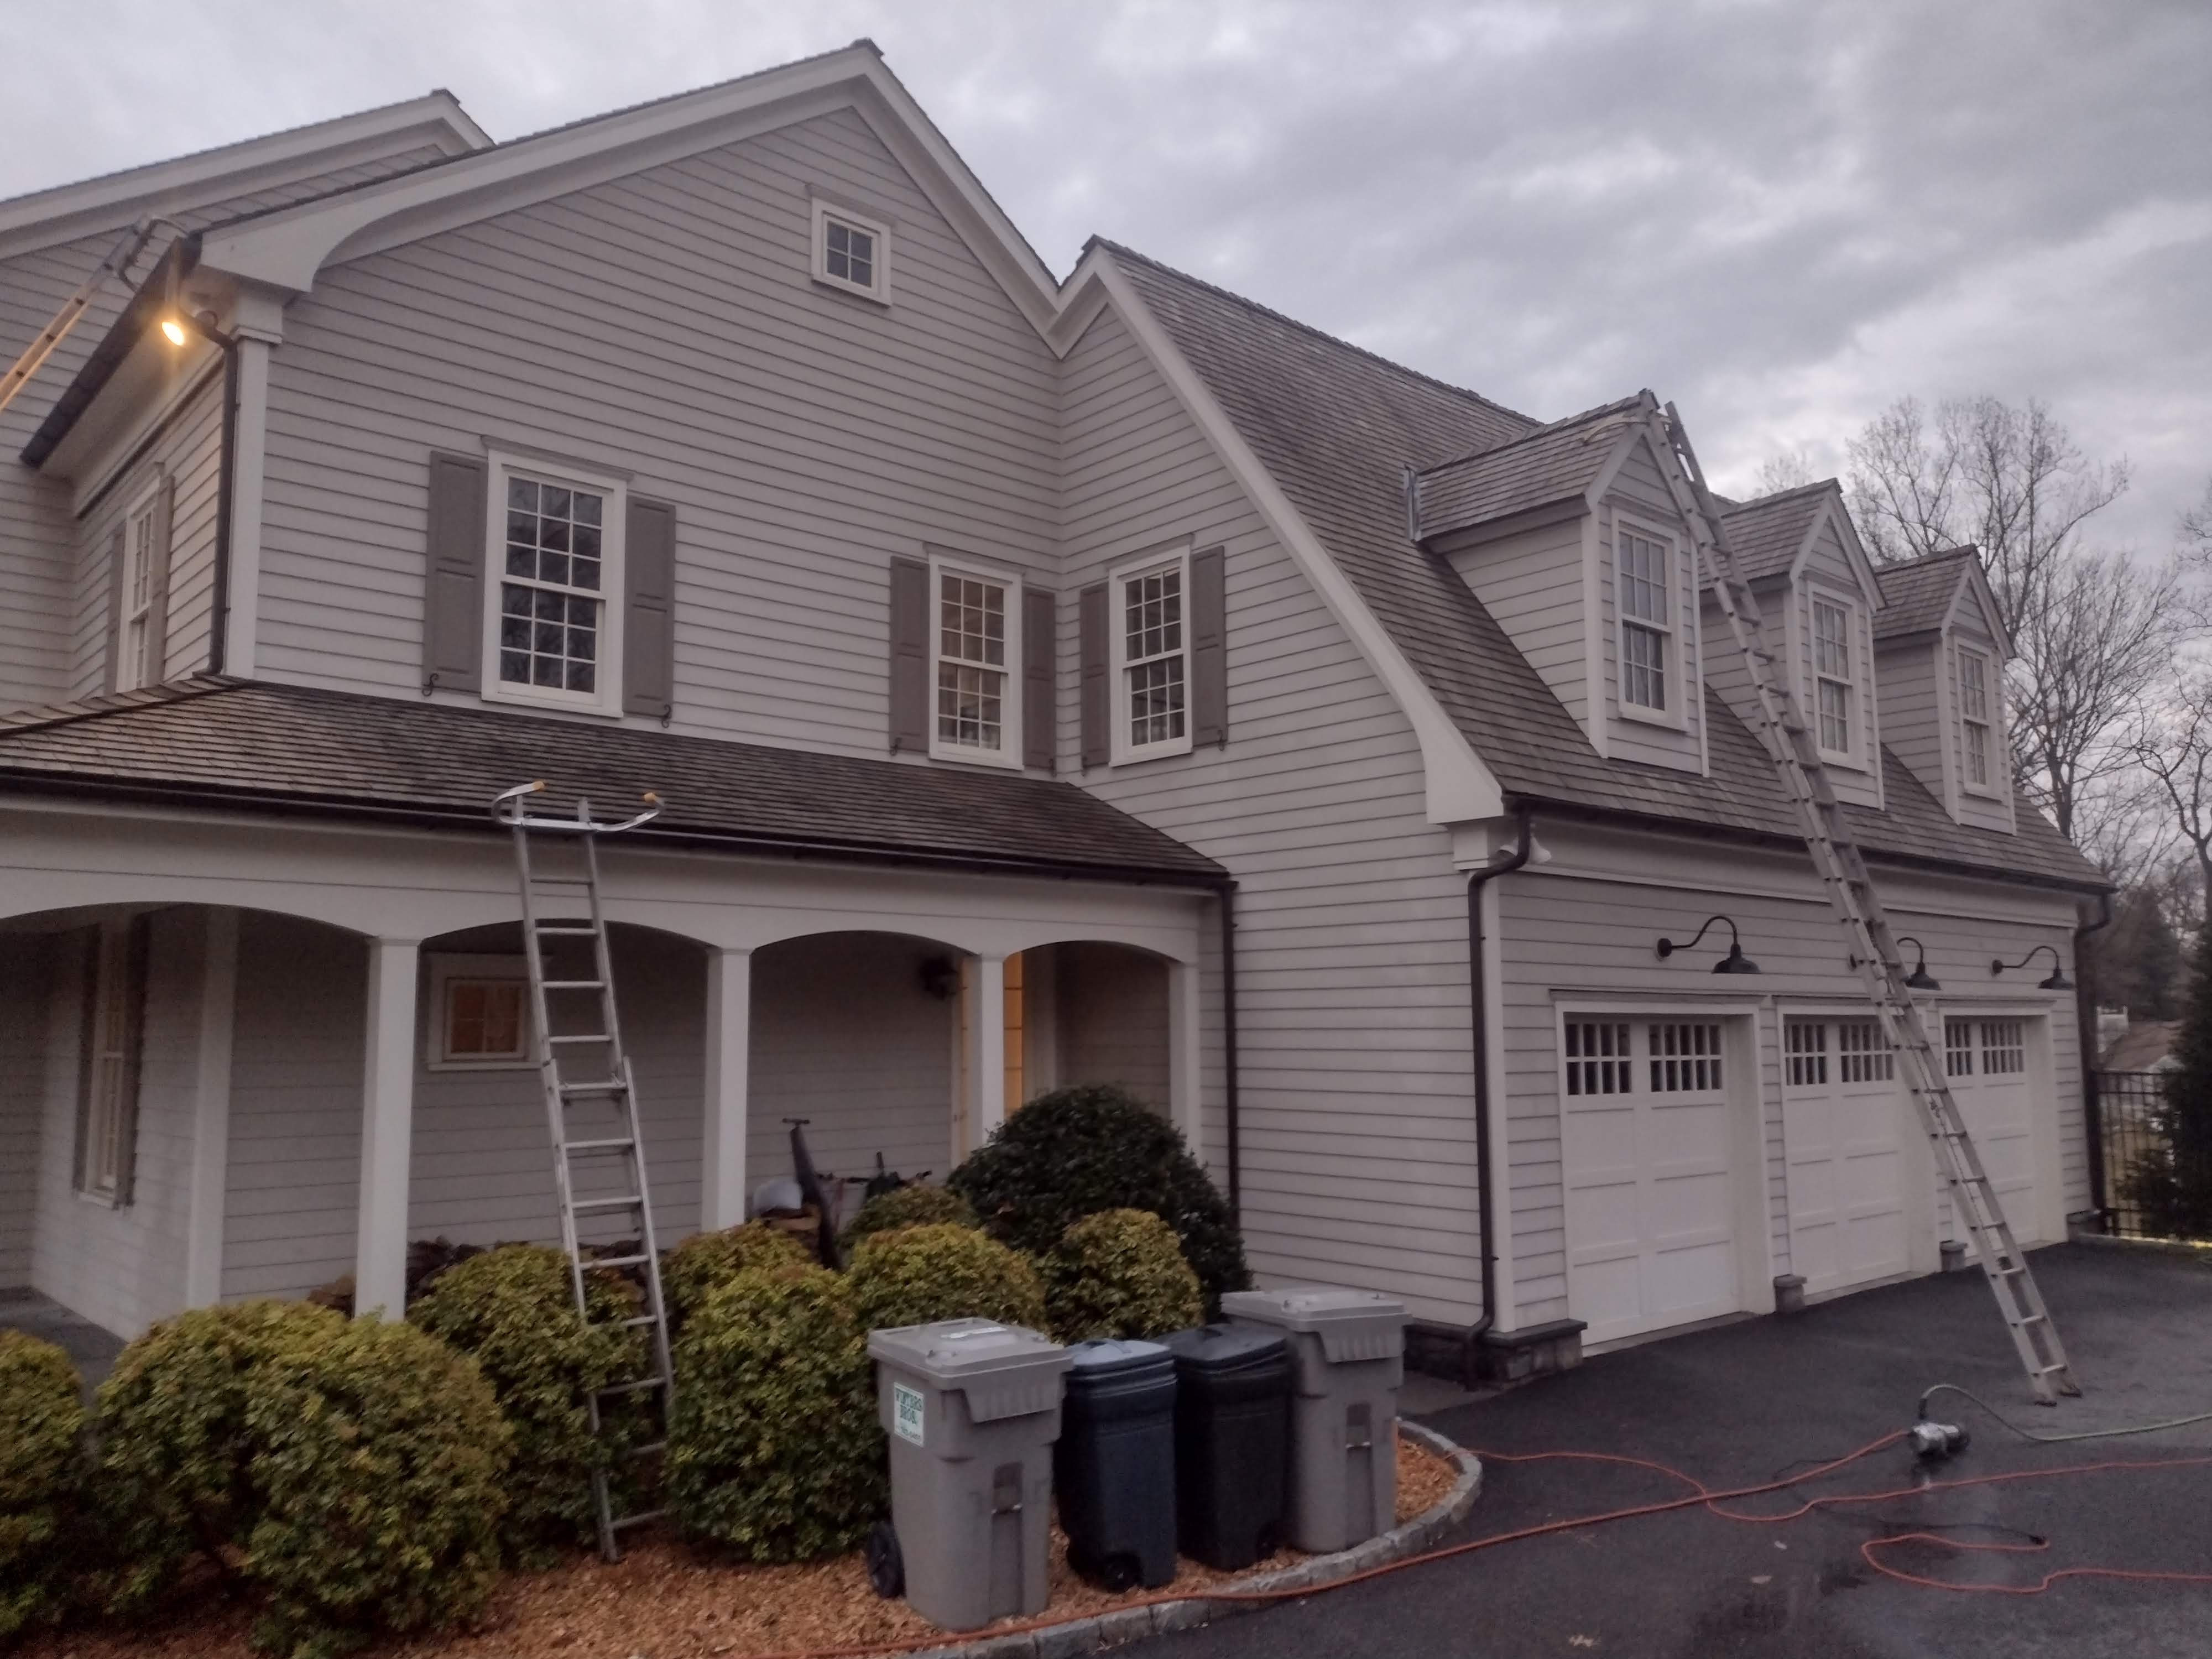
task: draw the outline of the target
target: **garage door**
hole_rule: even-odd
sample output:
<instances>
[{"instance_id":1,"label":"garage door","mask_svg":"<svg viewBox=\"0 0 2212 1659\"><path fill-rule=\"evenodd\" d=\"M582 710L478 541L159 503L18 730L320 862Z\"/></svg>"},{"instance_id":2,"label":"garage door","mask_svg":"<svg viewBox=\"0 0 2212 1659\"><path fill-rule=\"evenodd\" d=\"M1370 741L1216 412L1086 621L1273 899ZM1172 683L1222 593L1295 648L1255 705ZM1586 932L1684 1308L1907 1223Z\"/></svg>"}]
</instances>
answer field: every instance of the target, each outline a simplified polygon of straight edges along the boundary
<instances>
[{"instance_id":1,"label":"garage door","mask_svg":"<svg viewBox=\"0 0 2212 1659\"><path fill-rule=\"evenodd\" d=\"M2026 1059L2029 1021L2024 1018L1947 1018L1944 1021L1944 1055L1947 1077L2015 1238L2026 1243L2039 1238L2033 1126L2033 1091ZM1948 1237L1965 1239L1965 1231L1950 1219L1947 1192L1943 1209Z\"/></svg>"},{"instance_id":2,"label":"garage door","mask_svg":"<svg viewBox=\"0 0 2212 1659\"><path fill-rule=\"evenodd\" d=\"M1729 1127L1719 1024L1658 1018L1569 1018L1565 1028L1562 1090L1562 1152L1569 1312L1585 1323L1584 1342L1598 1342L1734 1311L1741 1305L1735 1259Z\"/></svg>"},{"instance_id":3,"label":"garage door","mask_svg":"<svg viewBox=\"0 0 2212 1659\"><path fill-rule=\"evenodd\" d=\"M1820 1293L1901 1273L1909 1267L1903 1140L1905 1103L1895 1079L1895 1058L1873 1019L1790 1018L1784 1024L1784 1132L1791 1265L1809 1293Z\"/></svg>"}]
</instances>

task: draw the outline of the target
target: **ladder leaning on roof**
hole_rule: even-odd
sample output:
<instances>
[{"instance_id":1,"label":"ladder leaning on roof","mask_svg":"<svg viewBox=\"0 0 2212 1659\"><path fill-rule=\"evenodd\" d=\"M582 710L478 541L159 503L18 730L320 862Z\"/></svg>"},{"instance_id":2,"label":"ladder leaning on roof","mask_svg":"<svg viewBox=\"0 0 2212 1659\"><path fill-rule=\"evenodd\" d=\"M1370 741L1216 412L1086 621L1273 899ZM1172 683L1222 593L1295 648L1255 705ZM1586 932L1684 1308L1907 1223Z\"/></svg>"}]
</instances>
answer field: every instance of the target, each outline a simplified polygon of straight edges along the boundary
<instances>
[{"instance_id":1,"label":"ladder leaning on roof","mask_svg":"<svg viewBox=\"0 0 2212 1659\"><path fill-rule=\"evenodd\" d=\"M1759 720L1802 828L1814 866L1851 941L1853 964L1862 971L1887 1042L1897 1056L1951 1191L1954 1214L1965 1222L2038 1401L2055 1406L2058 1395L2081 1392L2031 1271L2019 1249L1907 984L1888 920L1820 757L1796 690L1775 672L1778 654L1765 645L1761 613L1749 585L1739 577L1722 519L1672 403L1664 409L1664 446L1678 458L1709 533L1705 548L1716 592L1757 696Z\"/></svg>"},{"instance_id":2,"label":"ladder leaning on roof","mask_svg":"<svg viewBox=\"0 0 2212 1659\"><path fill-rule=\"evenodd\" d=\"M546 785L536 781L501 793L494 802L494 814L513 834L521 900L523 939L532 1000L532 1039L549 1119L558 1212L579 1318L592 1323L578 1228L578 1216L634 1212L639 1242L635 1253L594 1260L593 1269L639 1268L646 1286L646 1311L619 1320L620 1329L644 1331L648 1338L646 1375L616 1381L586 1397L592 1434L605 1437L604 1407L611 1401L637 1398L658 1402L659 1431L620 1450L628 1459L653 1455L664 1449L675 1393L666 1316L632 1073L618 1024L611 957L600 897L598 837L638 828L662 810L657 795L645 793L646 810L622 822L596 822L581 798L572 817L532 816L526 803ZM658 1510L617 1515L610 1470L604 1462L591 1479L600 1553L609 1561L620 1559L620 1533L659 1516ZM532 836L573 838L581 855L569 874L550 873L532 856ZM616 1170L614 1194L577 1198L574 1161L580 1157L608 1160ZM571 1112L594 1108L613 1121L585 1139L571 1137ZM582 1081L566 1079L561 1055L580 1049L587 1058Z\"/></svg>"}]
</instances>

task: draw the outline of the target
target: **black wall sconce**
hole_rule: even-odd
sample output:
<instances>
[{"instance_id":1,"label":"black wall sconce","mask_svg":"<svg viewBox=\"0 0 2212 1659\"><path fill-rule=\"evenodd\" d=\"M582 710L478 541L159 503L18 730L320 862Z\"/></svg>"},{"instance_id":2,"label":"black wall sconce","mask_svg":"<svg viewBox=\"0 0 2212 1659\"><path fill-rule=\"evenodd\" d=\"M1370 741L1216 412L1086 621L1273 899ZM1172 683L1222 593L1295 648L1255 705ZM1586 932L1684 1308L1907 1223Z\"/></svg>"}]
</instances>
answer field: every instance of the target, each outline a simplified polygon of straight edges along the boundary
<instances>
[{"instance_id":1,"label":"black wall sconce","mask_svg":"<svg viewBox=\"0 0 2212 1659\"><path fill-rule=\"evenodd\" d=\"M1917 991L1936 991L1942 988L1940 983L1927 971L1924 945L1916 938L1910 936L1898 936L1895 942L1900 945L1910 944L1916 947L1917 957L1914 968L1905 981L1908 989ZM1865 960L1853 954L1848 959L1850 967L1855 972Z\"/></svg>"},{"instance_id":2,"label":"black wall sconce","mask_svg":"<svg viewBox=\"0 0 2212 1659\"><path fill-rule=\"evenodd\" d=\"M2038 955L2045 951L2051 952L2054 965L2051 975L2039 982L2038 988L2048 990L2064 990L2072 988L2072 983L2064 974L2062 961L2055 946L2046 943L2034 947L2017 963L2008 963L1998 958L1993 958L1990 966L1991 975L1995 976L2010 969L2024 967Z\"/></svg>"},{"instance_id":3,"label":"black wall sconce","mask_svg":"<svg viewBox=\"0 0 2212 1659\"><path fill-rule=\"evenodd\" d=\"M921 988L927 995L938 1000L949 1000L957 993L960 979L958 966L949 957L937 955L926 960L921 964L920 975Z\"/></svg>"},{"instance_id":4,"label":"black wall sconce","mask_svg":"<svg viewBox=\"0 0 2212 1659\"><path fill-rule=\"evenodd\" d=\"M1666 937L1658 939L1656 952L1662 961L1677 951L1694 948L1715 923L1725 924L1732 939L1728 953L1711 969L1716 974L1741 975L1760 973L1758 964L1744 955L1736 926L1732 920L1724 915L1715 915L1704 923L1692 939L1680 945Z\"/></svg>"}]
</instances>

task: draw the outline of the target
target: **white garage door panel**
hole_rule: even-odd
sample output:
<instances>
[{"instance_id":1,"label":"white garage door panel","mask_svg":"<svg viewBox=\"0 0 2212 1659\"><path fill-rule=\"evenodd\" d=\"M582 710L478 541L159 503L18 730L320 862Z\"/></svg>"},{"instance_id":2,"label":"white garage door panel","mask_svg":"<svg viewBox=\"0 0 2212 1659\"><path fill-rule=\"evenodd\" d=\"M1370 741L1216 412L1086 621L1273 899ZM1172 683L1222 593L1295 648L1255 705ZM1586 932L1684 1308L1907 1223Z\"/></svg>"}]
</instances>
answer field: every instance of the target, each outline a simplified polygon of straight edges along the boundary
<instances>
[{"instance_id":1,"label":"white garage door panel","mask_svg":"<svg viewBox=\"0 0 2212 1659\"><path fill-rule=\"evenodd\" d=\"M2014 1018L1948 1018L1943 1022L1946 1072L1950 1086L2015 1238L2026 1243L2039 1237L2039 1212L2033 1129L2034 1093L2026 1061L2030 1020ZM1966 1240L1966 1230L1951 1217L1948 1189L1944 1189L1942 1209L1947 1237Z\"/></svg>"},{"instance_id":2,"label":"white garage door panel","mask_svg":"<svg viewBox=\"0 0 2212 1659\"><path fill-rule=\"evenodd\" d=\"M1894 1062L1874 1020L1791 1018L1784 1026L1784 1129L1792 1267L1815 1294L1902 1273L1909 1266L1902 1133L1905 1103L1894 1079Z\"/></svg>"},{"instance_id":3,"label":"white garage door panel","mask_svg":"<svg viewBox=\"0 0 2212 1659\"><path fill-rule=\"evenodd\" d=\"M1596 1342L1732 1311L1739 1305L1729 1139L1717 1024L1618 1018L1568 1021L1561 1122L1570 1313L1587 1324L1584 1340Z\"/></svg>"}]
</instances>

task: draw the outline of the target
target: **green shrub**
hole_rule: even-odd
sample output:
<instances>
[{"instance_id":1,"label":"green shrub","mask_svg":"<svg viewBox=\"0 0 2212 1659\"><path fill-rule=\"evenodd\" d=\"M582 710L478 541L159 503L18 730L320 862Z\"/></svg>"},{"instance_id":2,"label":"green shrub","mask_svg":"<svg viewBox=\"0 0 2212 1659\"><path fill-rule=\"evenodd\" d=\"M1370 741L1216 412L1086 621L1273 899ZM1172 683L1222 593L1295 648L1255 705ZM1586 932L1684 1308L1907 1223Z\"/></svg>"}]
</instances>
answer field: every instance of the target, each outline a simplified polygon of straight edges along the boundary
<instances>
[{"instance_id":1,"label":"green shrub","mask_svg":"<svg viewBox=\"0 0 2212 1659\"><path fill-rule=\"evenodd\" d=\"M308 1659L343 1652L376 1636L450 1626L481 1613L496 1579L512 1437L491 1389L474 1362L413 1326L371 1318L338 1323L271 1352L249 1379L246 1418L256 1512L243 1538L245 1572L269 1593L253 1640L264 1650Z\"/></svg>"},{"instance_id":2,"label":"green shrub","mask_svg":"<svg viewBox=\"0 0 2212 1659\"><path fill-rule=\"evenodd\" d=\"M862 1240L854 1253L847 1274L855 1310L865 1331L971 1316L1013 1324L1041 1328L1044 1315L1043 1290L1034 1266L1019 1254L975 1229L942 1223L879 1233Z\"/></svg>"},{"instance_id":3,"label":"green shrub","mask_svg":"<svg viewBox=\"0 0 2212 1659\"><path fill-rule=\"evenodd\" d=\"M77 1375L66 1353L58 1346L16 1331L0 1328L0 1644L35 1620L58 1609L57 1581L64 1565L63 1534L82 1489L82 1437L84 1420Z\"/></svg>"},{"instance_id":4,"label":"green shrub","mask_svg":"<svg viewBox=\"0 0 2212 1659\"><path fill-rule=\"evenodd\" d=\"M672 1334L679 1331L691 1313L702 1306L714 1291L748 1270L809 1265L811 1259L797 1241L757 1220L721 1231L692 1235L665 1253L660 1266L663 1290Z\"/></svg>"},{"instance_id":5,"label":"green shrub","mask_svg":"<svg viewBox=\"0 0 2212 1659\"><path fill-rule=\"evenodd\" d=\"M1176 1232L1183 1256L1200 1278L1210 1314L1224 1291L1249 1287L1249 1274L1228 1206L1172 1124L1117 1087L1104 1085L1064 1088L1039 1097L1012 1115L991 1139L951 1174L948 1183L970 1202L992 1235L1018 1249L1041 1255L1055 1247L1069 1225L1086 1216L1115 1208L1136 1208L1158 1215Z\"/></svg>"},{"instance_id":6,"label":"green shrub","mask_svg":"<svg viewBox=\"0 0 2212 1659\"><path fill-rule=\"evenodd\" d=\"M677 1355L678 1385L665 1465L670 1507L685 1534L757 1561L788 1561L843 1551L854 1546L885 1504L885 1461L865 1339L845 1280L820 1267L800 1266L745 1272L714 1291L688 1322Z\"/></svg>"},{"instance_id":7,"label":"green shrub","mask_svg":"<svg viewBox=\"0 0 2212 1659\"><path fill-rule=\"evenodd\" d=\"M951 1224L972 1228L979 1224L976 1215L965 1199L946 1187L911 1182L868 1199L847 1226L841 1238L841 1247L848 1257L860 1240L875 1234L918 1225Z\"/></svg>"},{"instance_id":8,"label":"green shrub","mask_svg":"<svg viewBox=\"0 0 2212 1659\"><path fill-rule=\"evenodd\" d=\"M1070 1225L1059 1244L1040 1261L1048 1327L1056 1340L1067 1344L1097 1338L1147 1338L1194 1326L1203 1321L1204 1296L1197 1277L1180 1253L1176 1235L1164 1221L1148 1212L1125 1208L1103 1212Z\"/></svg>"},{"instance_id":9,"label":"green shrub","mask_svg":"<svg viewBox=\"0 0 2212 1659\"><path fill-rule=\"evenodd\" d=\"M503 1540L515 1559L540 1563L551 1546L589 1540L594 1524L590 1488L591 1474L608 1463L608 1440L592 1432L586 1401L590 1393L618 1380L645 1375L649 1359L641 1330L623 1330L616 1322L639 1311L638 1297L627 1284L605 1273L586 1275L592 1322L588 1327L576 1315L568 1260L559 1249L535 1244L508 1244L447 1267L409 1310L408 1320L474 1359L490 1385L515 1439Z\"/></svg>"}]
</instances>

